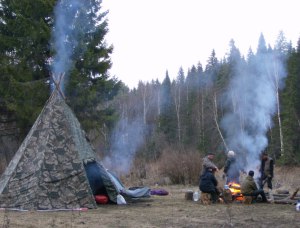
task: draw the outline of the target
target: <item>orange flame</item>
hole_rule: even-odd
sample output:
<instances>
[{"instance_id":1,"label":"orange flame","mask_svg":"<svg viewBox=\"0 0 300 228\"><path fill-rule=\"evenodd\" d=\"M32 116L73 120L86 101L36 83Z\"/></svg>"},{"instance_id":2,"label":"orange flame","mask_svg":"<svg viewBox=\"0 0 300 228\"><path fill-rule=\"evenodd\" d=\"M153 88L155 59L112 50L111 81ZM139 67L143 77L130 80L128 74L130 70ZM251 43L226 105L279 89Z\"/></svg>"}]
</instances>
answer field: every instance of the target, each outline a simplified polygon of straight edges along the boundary
<instances>
[{"instance_id":1,"label":"orange flame","mask_svg":"<svg viewBox=\"0 0 300 228\"><path fill-rule=\"evenodd\" d=\"M241 192L241 185L237 183L233 182L229 182L231 183L228 183L229 188L234 199L238 201L242 201L243 200L243 196Z\"/></svg>"}]
</instances>

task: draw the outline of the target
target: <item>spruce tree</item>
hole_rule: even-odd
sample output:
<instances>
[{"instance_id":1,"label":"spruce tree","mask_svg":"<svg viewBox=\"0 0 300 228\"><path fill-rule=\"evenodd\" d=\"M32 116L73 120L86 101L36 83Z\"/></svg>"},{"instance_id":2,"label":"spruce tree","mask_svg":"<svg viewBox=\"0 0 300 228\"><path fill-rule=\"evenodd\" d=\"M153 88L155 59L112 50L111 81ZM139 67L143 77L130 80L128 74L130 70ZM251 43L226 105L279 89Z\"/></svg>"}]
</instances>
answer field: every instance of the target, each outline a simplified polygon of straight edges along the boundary
<instances>
[{"instance_id":1,"label":"spruce tree","mask_svg":"<svg viewBox=\"0 0 300 228\"><path fill-rule=\"evenodd\" d=\"M300 64L299 66L300 58L300 49L296 49L291 55L288 60L288 76L286 81L286 85L283 91L281 96L282 106L282 119L283 131L285 146L285 152L284 156L280 158L280 162L284 164L300 164Z\"/></svg>"},{"instance_id":2,"label":"spruce tree","mask_svg":"<svg viewBox=\"0 0 300 228\"><path fill-rule=\"evenodd\" d=\"M46 1L42 0L31 1L31 0L14 1L8 0L2 0L0 10L0 69L1 73L0 78L0 92L2 112L9 112L11 117L16 121L21 130L27 131L40 111L49 94L46 81L49 77L49 60L51 56L49 46L49 42L53 20L52 18L53 6L55 1L51 0Z\"/></svg>"},{"instance_id":3,"label":"spruce tree","mask_svg":"<svg viewBox=\"0 0 300 228\"><path fill-rule=\"evenodd\" d=\"M53 48L55 40L51 38L54 31L58 29L54 12L55 4L60 4L63 13L67 13L72 7L76 1L63 0L59 1L55 0L24 0L20 1L2 0L0 10L0 68L1 72L0 83L1 106L3 111L11 113L21 130L27 131L39 113L50 93L49 83L52 72L58 73L51 68L59 48ZM108 12L101 12L101 0L84 1L82 7L73 12L76 16L74 22L68 26L71 33L76 33L76 46L71 46L71 54L68 59L71 63L68 71L64 72L69 80L66 83L66 98L87 130L101 125L106 121L113 123L112 110L101 104L115 97L121 85L117 79L109 78L107 71L111 66L110 55L113 48L105 43L104 38L108 31L108 25L105 17ZM64 41L70 42L70 36Z\"/></svg>"},{"instance_id":4,"label":"spruce tree","mask_svg":"<svg viewBox=\"0 0 300 228\"><path fill-rule=\"evenodd\" d=\"M110 55L113 48L107 45L104 39L108 31L108 24L106 18L107 12L103 12L101 6L102 0L89 0L85 1L73 0L62 0L57 2L55 9L55 22L53 32L52 46L55 53L52 65L52 71L56 74L65 73L65 93L71 107L74 111L86 130L97 128L101 128L106 121L111 122L106 124L111 125L115 118L111 118L113 111L102 104L112 99L117 93L122 84L116 79L110 78L107 72L111 65Z\"/></svg>"},{"instance_id":5,"label":"spruce tree","mask_svg":"<svg viewBox=\"0 0 300 228\"><path fill-rule=\"evenodd\" d=\"M160 96L160 108L161 112L159 118L159 129L165 136L168 143L174 142L176 138L176 113L174 104L174 100L172 96L172 88L171 83L168 72L167 70L166 75L164 81L162 82Z\"/></svg>"}]
</instances>

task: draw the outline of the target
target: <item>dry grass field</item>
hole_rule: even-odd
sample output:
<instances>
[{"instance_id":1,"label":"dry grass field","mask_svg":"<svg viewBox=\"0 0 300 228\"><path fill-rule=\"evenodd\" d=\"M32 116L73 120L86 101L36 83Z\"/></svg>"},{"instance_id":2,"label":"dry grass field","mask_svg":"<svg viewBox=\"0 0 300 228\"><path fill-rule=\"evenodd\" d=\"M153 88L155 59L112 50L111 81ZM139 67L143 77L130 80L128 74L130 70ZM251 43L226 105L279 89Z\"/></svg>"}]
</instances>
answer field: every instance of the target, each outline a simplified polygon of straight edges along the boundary
<instances>
[{"instance_id":1,"label":"dry grass field","mask_svg":"<svg viewBox=\"0 0 300 228\"><path fill-rule=\"evenodd\" d=\"M148 199L129 203L126 205L99 205L98 209L89 210L85 212L72 211L50 212L41 212L31 211L27 212L7 211L0 211L0 227L17 227L28 228L53 227L80 228L87 227L91 228L106 227L201 227L282 227L287 228L300 227L300 212L295 211L295 205L287 204L272 204L258 203L247 205L237 202L230 204L203 205L199 202L189 201L185 199L185 192L188 190L197 190L197 186L167 185L166 186L155 186L164 189L170 193L166 196L152 196ZM273 182L277 189L281 189L285 188L291 190L300 184L300 168L295 168L291 169L276 169L276 177Z\"/></svg>"}]
</instances>

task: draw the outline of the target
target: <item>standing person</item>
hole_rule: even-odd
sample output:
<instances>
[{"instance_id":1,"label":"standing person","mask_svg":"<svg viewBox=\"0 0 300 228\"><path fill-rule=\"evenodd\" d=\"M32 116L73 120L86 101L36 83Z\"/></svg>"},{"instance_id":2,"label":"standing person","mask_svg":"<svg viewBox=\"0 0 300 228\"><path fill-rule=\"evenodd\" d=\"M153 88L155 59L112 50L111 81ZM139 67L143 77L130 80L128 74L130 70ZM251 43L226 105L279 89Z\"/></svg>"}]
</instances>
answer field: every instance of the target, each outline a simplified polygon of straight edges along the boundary
<instances>
[{"instance_id":1,"label":"standing person","mask_svg":"<svg viewBox=\"0 0 300 228\"><path fill-rule=\"evenodd\" d=\"M229 182L240 183L239 179L240 175L240 170L237 163L236 162L236 156L234 151L229 151L227 154L227 159L225 163L224 169L224 173L223 177L226 177L226 184L231 183Z\"/></svg>"},{"instance_id":2,"label":"standing person","mask_svg":"<svg viewBox=\"0 0 300 228\"><path fill-rule=\"evenodd\" d=\"M209 153L208 153L206 157L203 158L202 167L202 173L200 174L204 174L206 171L206 169L210 168L216 170L214 171L219 171L218 167L213 163L214 155L215 154L211 152Z\"/></svg>"},{"instance_id":3,"label":"standing person","mask_svg":"<svg viewBox=\"0 0 300 228\"><path fill-rule=\"evenodd\" d=\"M258 195L261 195L262 199L262 202L268 202L264 192L263 189L258 189L253 177L254 175L254 171L250 170L247 177L245 179L242 183L241 186L241 193L245 196L254 196L256 199Z\"/></svg>"},{"instance_id":4,"label":"standing person","mask_svg":"<svg viewBox=\"0 0 300 228\"><path fill-rule=\"evenodd\" d=\"M211 195L211 199L212 203L217 203L219 196L220 193L217 188L218 182L213 173L213 169L211 168L206 168L204 173L200 176L199 187L200 191L205 193L209 193Z\"/></svg>"},{"instance_id":5,"label":"standing person","mask_svg":"<svg viewBox=\"0 0 300 228\"><path fill-rule=\"evenodd\" d=\"M265 184L266 182L268 187L272 192L272 181L274 174L274 162L272 158L268 156L268 153L266 152L265 151L262 155L261 165L260 170L261 174L260 183L260 188L263 189Z\"/></svg>"}]
</instances>

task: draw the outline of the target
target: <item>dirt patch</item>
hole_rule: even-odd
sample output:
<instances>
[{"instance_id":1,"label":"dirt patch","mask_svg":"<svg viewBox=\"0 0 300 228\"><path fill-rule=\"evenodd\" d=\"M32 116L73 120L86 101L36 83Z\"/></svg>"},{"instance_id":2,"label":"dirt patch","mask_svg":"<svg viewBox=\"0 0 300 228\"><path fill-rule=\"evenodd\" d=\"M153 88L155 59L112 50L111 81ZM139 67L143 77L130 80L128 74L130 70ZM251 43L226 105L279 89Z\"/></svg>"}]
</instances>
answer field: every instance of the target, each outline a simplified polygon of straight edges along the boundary
<instances>
[{"instance_id":1,"label":"dirt patch","mask_svg":"<svg viewBox=\"0 0 300 228\"><path fill-rule=\"evenodd\" d=\"M258 203L250 205L244 205L240 203L209 205L206 206L196 202L185 200L185 192L189 189L183 186L170 186L163 188L171 193L167 196L153 196L149 199L120 206L116 205L102 205L95 209L84 212L73 211L63 212L27 212L5 211L0 211L0 224L4 227L25 227L29 228L40 227L87 227L91 228L106 227L300 227L300 213L296 211L294 205L286 205Z\"/></svg>"}]
</instances>

